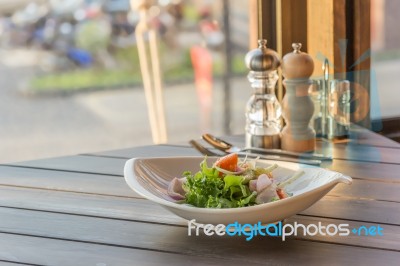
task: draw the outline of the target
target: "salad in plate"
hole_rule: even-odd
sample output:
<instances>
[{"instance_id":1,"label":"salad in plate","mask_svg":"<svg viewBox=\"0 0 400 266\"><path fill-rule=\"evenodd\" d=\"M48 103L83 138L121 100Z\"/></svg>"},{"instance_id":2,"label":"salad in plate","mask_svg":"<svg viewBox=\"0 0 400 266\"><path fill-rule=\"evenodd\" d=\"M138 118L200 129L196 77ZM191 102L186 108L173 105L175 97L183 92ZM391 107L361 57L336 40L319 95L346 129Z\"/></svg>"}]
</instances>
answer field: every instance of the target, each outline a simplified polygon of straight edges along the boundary
<instances>
[{"instance_id":1,"label":"salad in plate","mask_svg":"<svg viewBox=\"0 0 400 266\"><path fill-rule=\"evenodd\" d=\"M233 208L251 206L280 200L292 196L285 191L285 186L291 183L305 173L301 171L295 173L284 181L278 182L274 177L272 172L279 166L274 164L266 168L256 166L256 160L239 160L238 154L232 153L220 158L209 168L206 156L200 164L200 169L196 174L188 171L183 173L181 178L174 178L170 183L168 187L168 195L176 201L203 208Z\"/></svg>"}]
</instances>

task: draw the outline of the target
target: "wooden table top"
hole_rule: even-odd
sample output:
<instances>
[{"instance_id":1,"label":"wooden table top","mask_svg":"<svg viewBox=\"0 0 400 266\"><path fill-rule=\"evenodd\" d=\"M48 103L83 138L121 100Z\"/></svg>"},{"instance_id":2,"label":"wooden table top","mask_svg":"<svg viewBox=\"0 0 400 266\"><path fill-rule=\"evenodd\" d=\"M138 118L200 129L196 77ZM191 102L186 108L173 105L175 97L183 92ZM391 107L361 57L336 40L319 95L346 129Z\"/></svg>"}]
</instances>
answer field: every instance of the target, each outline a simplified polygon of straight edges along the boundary
<instances>
[{"instance_id":1,"label":"wooden table top","mask_svg":"<svg viewBox=\"0 0 400 266\"><path fill-rule=\"evenodd\" d=\"M127 186L123 177L123 167L127 159L134 157L148 157L200 155L186 144L149 146L24 162L0 166L0 262L7 264L19 263L33 265L201 265L288 265L295 264L318 265L400 265L400 145L375 133L360 129L354 129L351 142L333 143L325 141L318 141L318 151L335 157L332 164L324 166L353 177L353 184L349 186L341 184L310 208L290 218L286 222L334 224L347 223L351 227L380 225L383 229L383 236L302 236L290 237L285 241L275 237L257 237L247 242L244 237L225 237L188 236L187 222L154 203L140 197ZM233 136L225 139L243 146L243 137Z\"/></svg>"}]
</instances>

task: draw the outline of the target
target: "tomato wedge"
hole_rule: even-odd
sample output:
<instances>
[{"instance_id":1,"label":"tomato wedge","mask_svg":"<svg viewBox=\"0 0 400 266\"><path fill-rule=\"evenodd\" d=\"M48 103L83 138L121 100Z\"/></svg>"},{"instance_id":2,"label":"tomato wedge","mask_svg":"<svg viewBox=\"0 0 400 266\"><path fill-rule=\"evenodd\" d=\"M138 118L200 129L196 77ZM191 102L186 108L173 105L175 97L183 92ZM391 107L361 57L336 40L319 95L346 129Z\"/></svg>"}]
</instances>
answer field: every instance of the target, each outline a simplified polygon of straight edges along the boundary
<instances>
[{"instance_id":1,"label":"tomato wedge","mask_svg":"<svg viewBox=\"0 0 400 266\"><path fill-rule=\"evenodd\" d=\"M278 196L279 196L280 199L283 199L287 197L285 193L282 189L277 189L277 191L276 191Z\"/></svg>"},{"instance_id":2,"label":"tomato wedge","mask_svg":"<svg viewBox=\"0 0 400 266\"><path fill-rule=\"evenodd\" d=\"M223 169L228 171L235 172L237 169L238 158L238 154L234 153L232 153L222 157L216 161L215 166L217 166Z\"/></svg>"}]
</instances>

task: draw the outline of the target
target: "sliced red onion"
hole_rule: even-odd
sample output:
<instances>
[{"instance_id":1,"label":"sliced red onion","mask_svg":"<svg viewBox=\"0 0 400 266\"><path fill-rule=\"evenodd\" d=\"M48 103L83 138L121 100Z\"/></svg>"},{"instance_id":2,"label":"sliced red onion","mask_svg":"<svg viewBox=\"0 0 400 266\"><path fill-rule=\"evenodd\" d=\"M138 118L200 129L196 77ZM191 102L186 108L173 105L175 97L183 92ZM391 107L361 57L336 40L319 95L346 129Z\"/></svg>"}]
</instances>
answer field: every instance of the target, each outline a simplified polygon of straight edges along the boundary
<instances>
[{"instance_id":1,"label":"sliced red onion","mask_svg":"<svg viewBox=\"0 0 400 266\"><path fill-rule=\"evenodd\" d=\"M270 202L275 199L279 199L279 196L277 195L276 188L273 184L265 189L260 193L257 194L256 201L257 204L267 203Z\"/></svg>"},{"instance_id":2,"label":"sliced red onion","mask_svg":"<svg viewBox=\"0 0 400 266\"><path fill-rule=\"evenodd\" d=\"M186 180L186 178L177 178L175 177L170 183L168 187L167 194L172 198L175 200L181 200L185 199L185 194L186 194L183 188L183 185Z\"/></svg>"},{"instance_id":3,"label":"sliced red onion","mask_svg":"<svg viewBox=\"0 0 400 266\"><path fill-rule=\"evenodd\" d=\"M257 191L257 181L255 178L254 180L250 180L249 183L249 187L250 191L255 192L253 191Z\"/></svg>"},{"instance_id":4,"label":"sliced red onion","mask_svg":"<svg viewBox=\"0 0 400 266\"><path fill-rule=\"evenodd\" d=\"M258 178L257 180L256 189L258 193L262 192L264 190L272 184L272 182L270 178L265 174L261 174Z\"/></svg>"}]
</instances>

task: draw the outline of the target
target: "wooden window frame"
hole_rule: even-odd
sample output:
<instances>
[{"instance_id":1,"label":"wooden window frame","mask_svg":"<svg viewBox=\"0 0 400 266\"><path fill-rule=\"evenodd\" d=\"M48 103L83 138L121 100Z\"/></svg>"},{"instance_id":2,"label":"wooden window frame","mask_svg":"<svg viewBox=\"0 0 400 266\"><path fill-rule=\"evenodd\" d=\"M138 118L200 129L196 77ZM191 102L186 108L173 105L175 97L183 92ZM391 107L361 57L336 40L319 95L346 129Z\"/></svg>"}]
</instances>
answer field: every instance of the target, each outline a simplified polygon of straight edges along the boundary
<instances>
[{"instance_id":1,"label":"wooden window frame","mask_svg":"<svg viewBox=\"0 0 400 266\"><path fill-rule=\"evenodd\" d=\"M303 46L302 50L308 52L314 59L315 64L314 77L322 77L323 73L322 68L323 57L327 58L331 64L330 74L333 78L342 79L348 79L352 82L353 103L357 104L358 111L351 114L352 122L367 128L371 127L369 108L370 108L370 69L371 63L368 54L371 48L370 33L370 0L249 0L250 22L250 48L254 48L259 37L266 38L270 47L277 50L282 56L292 50L291 42L301 42ZM281 99L283 91L281 85L278 89L278 98ZM263 18L260 24L257 18L259 11ZM262 30L258 29L261 25Z\"/></svg>"}]
</instances>

